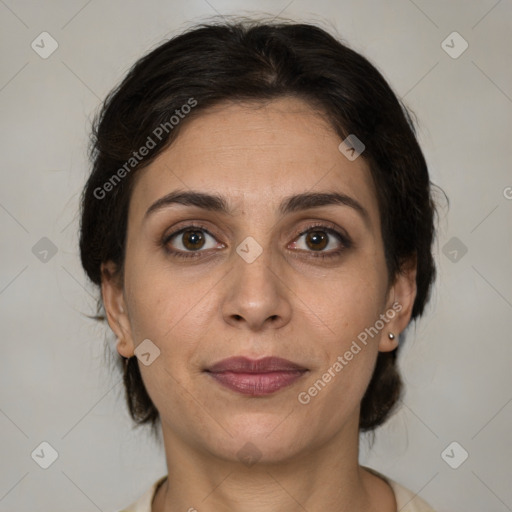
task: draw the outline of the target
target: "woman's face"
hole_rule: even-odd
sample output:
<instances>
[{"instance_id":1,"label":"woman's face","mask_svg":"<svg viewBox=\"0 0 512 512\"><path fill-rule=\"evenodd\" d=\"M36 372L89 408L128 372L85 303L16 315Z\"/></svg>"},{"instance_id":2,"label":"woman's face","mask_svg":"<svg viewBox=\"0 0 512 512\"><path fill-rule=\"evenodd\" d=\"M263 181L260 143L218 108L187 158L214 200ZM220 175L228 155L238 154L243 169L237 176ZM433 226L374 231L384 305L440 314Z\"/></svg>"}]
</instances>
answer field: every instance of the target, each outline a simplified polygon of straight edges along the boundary
<instances>
[{"instance_id":1,"label":"woman's face","mask_svg":"<svg viewBox=\"0 0 512 512\"><path fill-rule=\"evenodd\" d=\"M264 104L228 104L209 110L184 126L177 140L136 177L129 210L123 288L117 288L114 279L104 278L103 295L111 327L119 337L118 352L129 358L142 341L148 365L138 362L145 386L160 414L165 437L230 461L245 456L267 460L281 460L319 447L332 440L357 432L360 402L371 377L378 351L393 350L397 343L388 338L389 331L397 334L407 326L415 293L413 273L403 274L391 283L386 268L376 195L369 169L361 156L351 161L338 148L341 141L322 117L299 99L284 98ZM279 356L297 366L236 366L236 362L215 368L215 364L234 356L255 360ZM191 193L204 194L207 198L186 200ZM173 202L170 194L182 193L181 202Z\"/></svg>"}]
</instances>

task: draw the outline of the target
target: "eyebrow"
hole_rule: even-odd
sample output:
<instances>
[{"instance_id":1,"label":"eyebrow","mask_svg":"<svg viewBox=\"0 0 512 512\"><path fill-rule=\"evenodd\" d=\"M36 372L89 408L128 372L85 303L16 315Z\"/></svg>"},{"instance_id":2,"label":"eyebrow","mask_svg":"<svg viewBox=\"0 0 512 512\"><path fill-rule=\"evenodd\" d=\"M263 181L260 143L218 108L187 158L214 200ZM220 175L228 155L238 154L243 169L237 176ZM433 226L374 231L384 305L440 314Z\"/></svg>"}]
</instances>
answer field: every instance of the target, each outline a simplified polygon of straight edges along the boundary
<instances>
[{"instance_id":1,"label":"eyebrow","mask_svg":"<svg viewBox=\"0 0 512 512\"><path fill-rule=\"evenodd\" d=\"M324 206L335 205L347 206L353 209L362 217L366 224L370 225L370 218L367 210L355 199L345 194L334 192L303 193L285 197L280 204L278 211L283 216L290 213ZM233 216L234 214L225 198L219 195L206 193L197 191L181 191L177 190L170 193L159 199L150 206L145 214L145 218L158 211L174 204L179 204L189 206L193 206L210 211L221 213L228 215Z\"/></svg>"}]
</instances>

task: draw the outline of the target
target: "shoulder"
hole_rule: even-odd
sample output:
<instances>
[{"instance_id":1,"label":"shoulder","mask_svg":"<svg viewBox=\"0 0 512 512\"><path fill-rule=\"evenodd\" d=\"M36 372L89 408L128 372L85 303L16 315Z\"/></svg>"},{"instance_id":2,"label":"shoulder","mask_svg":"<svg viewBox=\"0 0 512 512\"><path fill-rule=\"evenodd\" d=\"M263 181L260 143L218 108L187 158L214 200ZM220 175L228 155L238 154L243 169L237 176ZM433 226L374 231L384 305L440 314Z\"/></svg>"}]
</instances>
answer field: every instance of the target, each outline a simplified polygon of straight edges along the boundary
<instances>
[{"instance_id":1,"label":"shoulder","mask_svg":"<svg viewBox=\"0 0 512 512\"><path fill-rule=\"evenodd\" d=\"M118 512L151 512L152 505L153 499L159 486L164 482L167 476L163 476L158 480L137 500L131 504Z\"/></svg>"},{"instance_id":2,"label":"shoulder","mask_svg":"<svg viewBox=\"0 0 512 512\"><path fill-rule=\"evenodd\" d=\"M367 467L363 468L384 480L390 486L394 493L398 512L436 512L431 506L416 494L398 483L373 469Z\"/></svg>"},{"instance_id":3,"label":"shoulder","mask_svg":"<svg viewBox=\"0 0 512 512\"><path fill-rule=\"evenodd\" d=\"M436 512L433 508L416 494L392 480L388 478L387 481L393 490L394 492L398 511L403 512Z\"/></svg>"}]
</instances>

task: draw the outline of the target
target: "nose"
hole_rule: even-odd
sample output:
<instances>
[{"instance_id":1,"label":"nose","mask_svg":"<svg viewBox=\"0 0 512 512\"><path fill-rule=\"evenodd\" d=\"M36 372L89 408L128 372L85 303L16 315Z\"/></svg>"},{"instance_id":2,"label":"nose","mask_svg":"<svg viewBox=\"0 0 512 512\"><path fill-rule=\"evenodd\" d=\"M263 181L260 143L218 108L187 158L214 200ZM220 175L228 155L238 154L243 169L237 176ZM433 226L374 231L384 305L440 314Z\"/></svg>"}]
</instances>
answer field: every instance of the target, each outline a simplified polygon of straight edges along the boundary
<instances>
[{"instance_id":1,"label":"nose","mask_svg":"<svg viewBox=\"0 0 512 512\"><path fill-rule=\"evenodd\" d=\"M290 290L286 283L286 276L276 266L276 262L272 262L271 255L268 250L264 250L262 254L255 260L249 263L237 254L233 255L235 261L231 271L226 275L224 284L225 288L224 298L221 307L223 317L226 322L234 327L248 329L252 331L259 331L269 328L279 329L285 326L291 319L292 309L290 301Z\"/></svg>"}]
</instances>

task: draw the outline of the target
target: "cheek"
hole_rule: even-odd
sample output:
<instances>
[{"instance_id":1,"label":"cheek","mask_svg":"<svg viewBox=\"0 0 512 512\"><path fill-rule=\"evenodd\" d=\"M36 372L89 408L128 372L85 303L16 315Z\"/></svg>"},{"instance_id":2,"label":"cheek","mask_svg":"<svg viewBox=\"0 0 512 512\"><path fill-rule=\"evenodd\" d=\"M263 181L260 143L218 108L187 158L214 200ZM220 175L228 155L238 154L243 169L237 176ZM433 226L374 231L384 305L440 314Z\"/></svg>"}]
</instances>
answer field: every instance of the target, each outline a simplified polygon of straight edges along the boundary
<instances>
[{"instance_id":1,"label":"cheek","mask_svg":"<svg viewBox=\"0 0 512 512\"><path fill-rule=\"evenodd\" d=\"M126 286L131 328L136 346L142 339L150 338L161 350L172 351L174 345L187 346L183 343L185 338L189 338L187 331L192 328L191 321L201 315L202 304L197 304L197 297L174 282L173 286L161 277L153 280L147 272L144 280L133 280L131 284ZM169 343L170 340L178 340L180 344Z\"/></svg>"},{"instance_id":2,"label":"cheek","mask_svg":"<svg viewBox=\"0 0 512 512\"><path fill-rule=\"evenodd\" d=\"M332 274L329 279L324 281L323 286L313 295L309 298L312 309L318 310L318 315L325 319L325 324L330 327L329 336L330 341L335 342L339 340L344 343L355 338L368 327L373 326L385 307L387 291L387 275L384 267L371 263L365 266L362 257L357 264Z\"/></svg>"},{"instance_id":3,"label":"cheek","mask_svg":"<svg viewBox=\"0 0 512 512\"><path fill-rule=\"evenodd\" d=\"M378 352L378 343L385 330L374 327L381 327L380 316L384 312L387 281L386 266L373 263L365 264L361 257L357 265L353 265L345 271L337 273L332 279L325 281L319 292L310 296L311 305L322 319L325 326L321 331L326 334L318 338L319 350L325 352L322 363L311 376L303 387L302 404L309 401L312 405L310 413L315 409L320 417L327 418L333 425L342 420L342 415L332 415L332 411L352 411L358 406L370 381Z\"/></svg>"},{"instance_id":4,"label":"cheek","mask_svg":"<svg viewBox=\"0 0 512 512\"><path fill-rule=\"evenodd\" d=\"M131 325L136 344L141 339L147 338L154 339L155 343L163 341L168 333L181 326L182 320L193 310L201 289L200 281L185 279L183 272L171 269L163 256L156 248L152 248L149 241L144 239L137 243L132 243L128 240L125 264L125 280L124 284Z\"/></svg>"},{"instance_id":5,"label":"cheek","mask_svg":"<svg viewBox=\"0 0 512 512\"><path fill-rule=\"evenodd\" d=\"M372 375L378 352L379 334L368 335L369 328L374 326L379 314L377 302L364 294L358 296L352 295L348 299L338 296L337 321L334 317L332 322L334 334L330 333L329 338L323 337L316 348L317 352L323 351L322 363L313 372L301 388L296 398L308 422L324 432L336 432L351 418L356 418L357 412Z\"/></svg>"},{"instance_id":6,"label":"cheek","mask_svg":"<svg viewBox=\"0 0 512 512\"><path fill-rule=\"evenodd\" d=\"M136 346L145 339L151 340L160 350L160 356L154 368L141 367L142 376L148 380L147 387L149 392L154 386L161 388L164 382L168 384L170 389L175 389L171 375L180 381L188 380L190 372L197 372L198 363L201 359L201 345L213 321L212 314L219 309L215 307L215 295L212 291L215 280L212 274L200 276L192 271L171 269L159 262L141 261L141 256L135 254L130 261L127 257L126 270L125 290L134 345Z\"/></svg>"}]
</instances>

